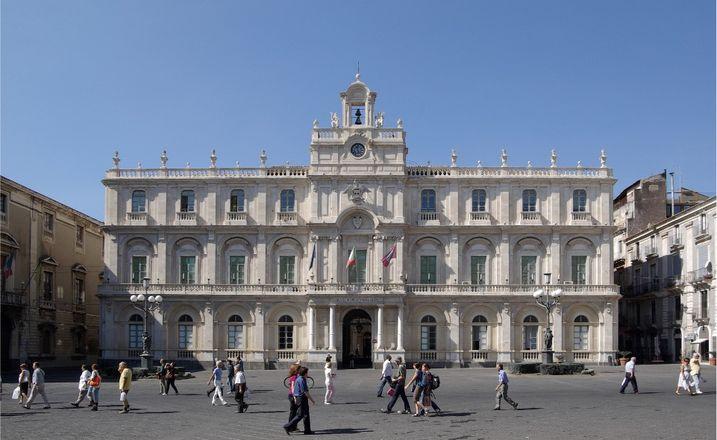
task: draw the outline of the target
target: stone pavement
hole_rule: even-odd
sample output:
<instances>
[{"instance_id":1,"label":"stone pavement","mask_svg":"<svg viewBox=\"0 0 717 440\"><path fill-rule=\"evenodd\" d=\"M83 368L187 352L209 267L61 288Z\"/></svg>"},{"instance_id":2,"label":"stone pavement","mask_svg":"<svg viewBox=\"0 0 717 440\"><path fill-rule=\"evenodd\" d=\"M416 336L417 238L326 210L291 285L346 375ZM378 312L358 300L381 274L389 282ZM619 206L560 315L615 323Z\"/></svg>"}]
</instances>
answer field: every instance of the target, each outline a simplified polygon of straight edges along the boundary
<instances>
[{"instance_id":1,"label":"stone pavement","mask_svg":"<svg viewBox=\"0 0 717 440\"><path fill-rule=\"evenodd\" d=\"M339 370L336 385L335 405L323 406L323 371L309 371L318 381L312 394L318 403L312 409L312 427L321 439L387 439L391 438L494 439L715 439L715 367L703 367L704 375L708 380L702 396L674 396L674 391L678 369L677 365L638 365L639 395L617 393L623 373L620 367L599 367L596 376L511 376L510 394L520 405L516 412L506 405L502 411L493 411L495 370L482 368L433 370L441 379L441 386L436 393L444 414L439 416L414 418L409 415L385 415L378 411L388 400L374 397L379 374L378 370ZM53 408L45 411L40 403L26 411L9 398L14 386L8 382L3 383L0 423L2 440L27 439L133 439L137 438L188 439L275 439L288 438L281 427L288 417L286 392L281 383L285 374L280 371L248 371L251 407L246 414L237 414L234 402L228 407L212 407L206 396L208 372L198 372L197 378L177 382L181 395L159 396L157 380L141 380L134 383L130 396L132 411L128 414L118 414L120 405L116 382L103 382L100 412L91 412L86 408L75 409L67 403L76 397L76 382L49 382L46 387Z\"/></svg>"}]
</instances>

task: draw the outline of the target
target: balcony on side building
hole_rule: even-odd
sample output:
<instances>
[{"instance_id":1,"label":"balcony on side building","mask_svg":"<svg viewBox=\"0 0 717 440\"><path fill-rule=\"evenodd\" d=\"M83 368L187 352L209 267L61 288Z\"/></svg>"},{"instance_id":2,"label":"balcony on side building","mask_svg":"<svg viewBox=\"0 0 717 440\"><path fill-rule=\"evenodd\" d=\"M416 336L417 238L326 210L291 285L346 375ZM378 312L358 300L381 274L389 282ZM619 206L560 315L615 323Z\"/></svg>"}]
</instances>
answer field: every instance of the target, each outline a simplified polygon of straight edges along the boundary
<instances>
[{"instance_id":1,"label":"balcony on side building","mask_svg":"<svg viewBox=\"0 0 717 440\"><path fill-rule=\"evenodd\" d=\"M573 211L571 214L571 225L592 225L592 217L589 212L582 212Z\"/></svg>"},{"instance_id":2,"label":"balcony on side building","mask_svg":"<svg viewBox=\"0 0 717 440\"><path fill-rule=\"evenodd\" d=\"M709 284L712 280L713 276L711 264L710 267L704 267L687 273L686 282L693 284Z\"/></svg>"},{"instance_id":3,"label":"balcony on side building","mask_svg":"<svg viewBox=\"0 0 717 440\"><path fill-rule=\"evenodd\" d=\"M490 225L491 221L490 214L486 211L475 211L469 213L469 223L472 225Z\"/></svg>"},{"instance_id":4,"label":"balcony on side building","mask_svg":"<svg viewBox=\"0 0 717 440\"><path fill-rule=\"evenodd\" d=\"M230 225L247 225L247 212L227 212L226 215L225 224Z\"/></svg>"},{"instance_id":5,"label":"balcony on side building","mask_svg":"<svg viewBox=\"0 0 717 440\"><path fill-rule=\"evenodd\" d=\"M193 226L197 225L197 213L193 211L192 212L186 211L181 211L176 213L176 224L186 226Z\"/></svg>"},{"instance_id":6,"label":"balcony on side building","mask_svg":"<svg viewBox=\"0 0 717 440\"><path fill-rule=\"evenodd\" d=\"M542 219L540 213L536 211L521 211L520 224L523 225L538 225L542 224Z\"/></svg>"},{"instance_id":7,"label":"balcony on side building","mask_svg":"<svg viewBox=\"0 0 717 440\"><path fill-rule=\"evenodd\" d=\"M298 224L298 216L297 212L294 211L290 212L276 212L276 223L279 225L285 225L294 226Z\"/></svg>"},{"instance_id":8,"label":"balcony on side building","mask_svg":"<svg viewBox=\"0 0 717 440\"><path fill-rule=\"evenodd\" d=\"M440 225L439 213L435 211L419 211L417 217L417 224L423 226L436 226Z\"/></svg>"},{"instance_id":9,"label":"balcony on side building","mask_svg":"<svg viewBox=\"0 0 717 440\"><path fill-rule=\"evenodd\" d=\"M146 226L147 224L147 212L126 212L126 220L129 225Z\"/></svg>"}]
</instances>

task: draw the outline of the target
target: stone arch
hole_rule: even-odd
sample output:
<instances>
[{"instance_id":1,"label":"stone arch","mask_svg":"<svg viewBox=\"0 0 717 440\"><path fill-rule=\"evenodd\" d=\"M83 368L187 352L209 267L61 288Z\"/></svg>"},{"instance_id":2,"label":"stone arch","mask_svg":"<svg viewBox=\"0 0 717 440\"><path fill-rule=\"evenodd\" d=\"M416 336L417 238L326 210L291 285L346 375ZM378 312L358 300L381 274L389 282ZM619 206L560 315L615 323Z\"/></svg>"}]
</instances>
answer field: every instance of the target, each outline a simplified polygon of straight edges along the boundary
<instances>
[{"instance_id":1,"label":"stone arch","mask_svg":"<svg viewBox=\"0 0 717 440\"><path fill-rule=\"evenodd\" d=\"M200 284L206 279L202 276L203 262L205 255L205 251L203 245L197 238L189 236L184 236L175 240L172 246L172 268L171 272L173 281L177 283L181 283L180 274L180 261L183 256L189 257L193 256L196 257L195 264L195 283Z\"/></svg>"},{"instance_id":2,"label":"stone arch","mask_svg":"<svg viewBox=\"0 0 717 440\"><path fill-rule=\"evenodd\" d=\"M482 284L499 284L497 278L497 270L496 247L490 239L480 236L476 236L467 240L462 249L462 273L460 273L460 280L464 283L473 283L473 268L472 263L473 257L485 256L485 275ZM477 280L480 285L480 275Z\"/></svg>"},{"instance_id":3,"label":"stone arch","mask_svg":"<svg viewBox=\"0 0 717 440\"><path fill-rule=\"evenodd\" d=\"M596 245L591 239L581 236L571 238L565 243L563 255L563 262L562 267L566 268L562 278L575 283L581 280L573 278L573 257L586 257L586 265L585 284L597 284L597 270Z\"/></svg>"},{"instance_id":4,"label":"stone arch","mask_svg":"<svg viewBox=\"0 0 717 440\"><path fill-rule=\"evenodd\" d=\"M446 246L441 240L433 236L424 236L417 239L411 244L409 253L411 262L417 270L410 271L408 276L413 276L412 282L417 284L422 282L421 277L421 257L428 257L435 256L436 265L435 281L428 284L445 284L447 277L447 268L445 263L446 255Z\"/></svg>"},{"instance_id":5,"label":"stone arch","mask_svg":"<svg viewBox=\"0 0 717 440\"><path fill-rule=\"evenodd\" d=\"M245 238L240 236L234 236L228 238L222 243L220 256L219 279L222 283L229 284L232 282L230 275L231 267L230 269L231 257L235 256L240 257L244 257L244 269L243 280L240 284L252 284L252 277L251 277L254 260L254 248L250 242Z\"/></svg>"},{"instance_id":6,"label":"stone arch","mask_svg":"<svg viewBox=\"0 0 717 440\"><path fill-rule=\"evenodd\" d=\"M543 241L537 237L533 236L528 236L520 238L516 241L511 253L513 256L511 263L514 270L510 270L512 278L511 282L515 284L522 284L522 275L523 267L522 265L523 257L536 257L535 263L534 280L533 284L543 284L542 275L545 271L544 268L546 264L546 247Z\"/></svg>"},{"instance_id":7,"label":"stone arch","mask_svg":"<svg viewBox=\"0 0 717 440\"><path fill-rule=\"evenodd\" d=\"M377 216L373 212L366 208L354 206L352 206L343 210L337 217L336 223L340 231L341 230L375 230L379 225L379 221ZM368 225L363 222L358 228L351 222L355 215L360 215L365 219L367 217L370 222ZM365 226L370 225L370 228Z\"/></svg>"},{"instance_id":8,"label":"stone arch","mask_svg":"<svg viewBox=\"0 0 717 440\"><path fill-rule=\"evenodd\" d=\"M132 257L146 257L146 275L153 280L153 262L157 255L155 245L148 238L135 236L133 237L128 237L121 248L122 249L121 262L122 267L121 272L124 276L123 282L132 283Z\"/></svg>"},{"instance_id":9,"label":"stone arch","mask_svg":"<svg viewBox=\"0 0 717 440\"><path fill-rule=\"evenodd\" d=\"M273 241L271 248L270 275L272 282L276 284L281 284L280 279L280 261L282 256L294 256L294 272L293 281L286 284L302 284L302 276L306 273L302 270L304 257L304 248L303 244L293 237L287 236L282 236Z\"/></svg>"}]
</instances>

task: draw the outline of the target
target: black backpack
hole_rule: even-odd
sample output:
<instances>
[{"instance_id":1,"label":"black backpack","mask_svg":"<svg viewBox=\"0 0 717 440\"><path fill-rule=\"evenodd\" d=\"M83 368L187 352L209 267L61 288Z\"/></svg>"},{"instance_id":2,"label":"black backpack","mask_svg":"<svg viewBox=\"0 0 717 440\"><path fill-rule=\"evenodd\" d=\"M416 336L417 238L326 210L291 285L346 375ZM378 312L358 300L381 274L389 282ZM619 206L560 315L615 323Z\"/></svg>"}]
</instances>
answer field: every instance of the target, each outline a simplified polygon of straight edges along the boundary
<instances>
[{"instance_id":1,"label":"black backpack","mask_svg":"<svg viewBox=\"0 0 717 440\"><path fill-rule=\"evenodd\" d=\"M433 375L432 383L431 387L432 389L436 389L440 387L440 377L435 375Z\"/></svg>"}]
</instances>

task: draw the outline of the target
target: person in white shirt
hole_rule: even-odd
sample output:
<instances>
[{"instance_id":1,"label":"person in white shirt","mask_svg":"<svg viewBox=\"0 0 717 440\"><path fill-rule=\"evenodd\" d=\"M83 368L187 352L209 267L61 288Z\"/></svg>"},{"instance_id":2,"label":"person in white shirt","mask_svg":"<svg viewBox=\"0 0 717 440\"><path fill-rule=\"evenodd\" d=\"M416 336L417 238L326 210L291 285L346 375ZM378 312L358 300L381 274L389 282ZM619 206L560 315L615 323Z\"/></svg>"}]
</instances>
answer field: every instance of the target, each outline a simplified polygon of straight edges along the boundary
<instances>
[{"instance_id":1,"label":"person in white shirt","mask_svg":"<svg viewBox=\"0 0 717 440\"><path fill-rule=\"evenodd\" d=\"M326 390L324 404L333 404L334 388L334 379L336 375L329 360L325 365L325 382Z\"/></svg>"},{"instance_id":2,"label":"person in white shirt","mask_svg":"<svg viewBox=\"0 0 717 440\"><path fill-rule=\"evenodd\" d=\"M381 380L378 386L377 393L377 397L382 397L382 393L385 385L391 383L393 374L392 357L388 354L383 364L380 380Z\"/></svg>"},{"instance_id":3,"label":"person in white shirt","mask_svg":"<svg viewBox=\"0 0 717 440\"><path fill-rule=\"evenodd\" d=\"M30 373L28 369L27 364L23 363L20 366L20 372L18 378L18 383L20 388L19 405L23 407L25 403L29 398L29 391Z\"/></svg>"},{"instance_id":4,"label":"person in white shirt","mask_svg":"<svg viewBox=\"0 0 717 440\"><path fill-rule=\"evenodd\" d=\"M244 397L247 390L247 385L245 373L243 370L243 366L241 367L237 364L234 368L235 392L235 399L237 402L238 407L237 412L242 413L247 410L249 405L244 402Z\"/></svg>"},{"instance_id":5,"label":"person in white shirt","mask_svg":"<svg viewBox=\"0 0 717 440\"><path fill-rule=\"evenodd\" d=\"M635 374L636 374L635 367L636 357L632 357L629 362L626 363L625 368L625 377L622 382L621 387L619 393L623 394L629 382L631 384L634 394L638 394L638 387Z\"/></svg>"},{"instance_id":6,"label":"person in white shirt","mask_svg":"<svg viewBox=\"0 0 717 440\"><path fill-rule=\"evenodd\" d=\"M88 382L92 374L88 367L83 363L81 367L82 372L80 377L78 386L79 392L76 401L69 403L75 407L79 407L79 405L86 397L88 393Z\"/></svg>"},{"instance_id":7,"label":"person in white shirt","mask_svg":"<svg viewBox=\"0 0 717 440\"><path fill-rule=\"evenodd\" d=\"M221 360L216 362L216 367L213 371L207 384L208 385L213 382L214 389L214 393L212 397L212 406L216 406L216 400L219 399L223 406L229 405L224 399L222 395L222 364Z\"/></svg>"},{"instance_id":8,"label":"person in white shirt","mask_svg":"<svg viewBox=\"0 0 717 440\"><path fill-rule=\"evenodd\" d=\"M42 396L45 403L44 409L50 409L50 404L45 393L44 387L45 385L45 375L44 371L40 368L40 364L38 362L34 362L33 364L32 385L31 389L30 396L24 408L30 409L32 403L39 393Z\"/></svg>"}]
</instances>

